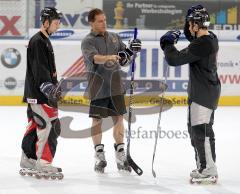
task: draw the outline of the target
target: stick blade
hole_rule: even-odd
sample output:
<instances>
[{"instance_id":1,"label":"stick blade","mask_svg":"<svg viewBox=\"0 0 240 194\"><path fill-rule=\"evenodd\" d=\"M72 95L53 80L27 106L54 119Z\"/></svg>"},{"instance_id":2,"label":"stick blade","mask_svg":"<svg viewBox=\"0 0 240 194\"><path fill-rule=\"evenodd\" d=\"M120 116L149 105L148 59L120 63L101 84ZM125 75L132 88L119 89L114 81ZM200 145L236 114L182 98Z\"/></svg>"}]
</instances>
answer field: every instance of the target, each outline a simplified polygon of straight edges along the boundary
<instances>
[{"instance_id":1,"label":"stick blade","mask_svg":"<svg viewBox=\"0 0 240 194\"><path fill-rule=\"evenodd\" d=\"M134 162L130 155L127 155L127 160L132 169L136 172L135 173L139 175L140 177L143 173L143 170Z\"/></svg>"}]
</instances>

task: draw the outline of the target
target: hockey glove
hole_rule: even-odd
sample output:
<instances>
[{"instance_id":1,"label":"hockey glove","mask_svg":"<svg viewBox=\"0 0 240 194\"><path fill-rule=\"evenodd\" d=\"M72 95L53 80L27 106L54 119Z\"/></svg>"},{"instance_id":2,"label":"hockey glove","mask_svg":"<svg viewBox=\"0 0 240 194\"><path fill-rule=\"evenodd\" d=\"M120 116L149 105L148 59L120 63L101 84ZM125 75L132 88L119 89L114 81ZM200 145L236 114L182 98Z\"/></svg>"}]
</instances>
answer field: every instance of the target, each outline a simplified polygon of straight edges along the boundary
<instances>
[{"instance_id":1,"label":"hockey glove","mask_svg":"<svg viewBox=\"0 0 240 194\"><path fill-rule=\"evenodd\" d=\"M133 52L129 49L127 48L123 51L118 52L118 56L122 57L121 58L119 61L119 63L121 66L125 66L129 64L131 59L131 57L133 54Z\"/></svg>"},{"instance_id":2,"label":"hockey glove","mask_svg":"<svg viewBox=\"0 0 240 194\"><path fill-rule=\"evenodd\" d=\"M175 44L177 43L179 38L181 34L182 33L178 30L179 31L169 31L160 38L160 46L162 49L163 51L164 49L167 43L168 44Z\"/></svg>"},{"instance_id":3,"label":"hockey glove","mask_svg":"<svg viewBox=\"0 0 240 194\"><path fill-rule=\"evenodd\" d=\"M42 83L40 87L40 91L48 98L49 102L51 105L55 105L61 98L61 88L59 84L54 85L53 83L49 82L46 82Z\"/></svg>"},{"instance_id":4,"label":"hockey glove","mask_svg":"<svg viewBox=\"0 0 240 194\"><path fill-rule=\"evenodd\" d=\"M141 40L139 39L132 39L134 40L129 40L129 48L131 51L136 53L141 51L141 45L142 47Z\"/></svg>"}]
</instances>

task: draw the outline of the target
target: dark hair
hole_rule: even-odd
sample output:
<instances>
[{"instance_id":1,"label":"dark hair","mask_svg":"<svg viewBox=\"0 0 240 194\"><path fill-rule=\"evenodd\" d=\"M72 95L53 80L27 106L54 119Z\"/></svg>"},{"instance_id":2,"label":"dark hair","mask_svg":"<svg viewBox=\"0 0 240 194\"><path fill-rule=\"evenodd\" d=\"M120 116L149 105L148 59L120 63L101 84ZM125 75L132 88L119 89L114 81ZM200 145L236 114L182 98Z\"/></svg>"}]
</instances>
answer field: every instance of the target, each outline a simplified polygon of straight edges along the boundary
<instances>
[{"instance_id":1,"label":"dark hair","mask_svg":"<svg viewBox=\"0 0 240 194\"><path fill-rule=\"evenodd\" d=\"M88 14L88 22L94 22L95 20L95 16L98 15L104 14L104 13L101 9L95 8L91 10L90 10Z\"/></svg>"}]
</instances>

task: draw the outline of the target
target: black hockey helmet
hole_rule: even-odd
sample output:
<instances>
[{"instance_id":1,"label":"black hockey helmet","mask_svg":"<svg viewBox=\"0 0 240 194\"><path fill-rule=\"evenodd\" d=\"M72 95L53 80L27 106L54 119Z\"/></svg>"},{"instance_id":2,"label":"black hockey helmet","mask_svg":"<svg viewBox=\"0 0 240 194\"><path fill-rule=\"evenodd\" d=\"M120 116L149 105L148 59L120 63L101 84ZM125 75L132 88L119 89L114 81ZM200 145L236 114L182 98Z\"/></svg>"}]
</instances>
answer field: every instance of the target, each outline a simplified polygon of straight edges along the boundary
<instances>
[{"instance_id":1,"label":"black hockey helmet","mask_svg":"<svg viewBox=\"0 0 240 194\"><path fill-rule=\"evenodd\" d=\"M191 12L193 13L190 13L187 17L187 21L193 22L197 24L201 28L205 28L209 27L210 23L210 17L207 11L206 12L206 8L202 8L200 9L196 9Z\"/></svg>"},{"instance_id":2,"label":"black hockey helmet","mask_svg":"<svg viewBox=\"0 0 240 194\"><path fill-rule=\"evenodd\" d=\"M43 23L47 20L49 20L50 24L52 20L57 19L61 19L62 17L62 13L55 8L53 7L46 7L41 11L41 15L40 19L42 22Z\"/></svg>"}]
</instances>

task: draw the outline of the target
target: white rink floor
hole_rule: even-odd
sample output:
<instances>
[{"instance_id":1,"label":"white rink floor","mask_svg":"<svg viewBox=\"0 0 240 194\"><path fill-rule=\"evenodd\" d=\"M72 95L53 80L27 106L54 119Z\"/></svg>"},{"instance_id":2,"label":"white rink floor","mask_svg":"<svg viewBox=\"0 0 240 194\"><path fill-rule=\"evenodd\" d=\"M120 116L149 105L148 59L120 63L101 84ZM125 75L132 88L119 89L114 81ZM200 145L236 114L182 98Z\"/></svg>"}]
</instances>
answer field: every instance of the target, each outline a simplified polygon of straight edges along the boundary
<instances>
[{"instance_id":1,"label":"white rink floor","mask_svg":"<svg viewBox=\"0 0 240 194\"><path fill-rule=\"evenodd\" d=\"M40 180L30 177L22 177L18 174L19 168L19 160L21 153L21 142L26 126L26 107L0 107L1 123L0 148L0 194L13 194L17 193L21 194L43 194L52 193L63 194L86 193L100 194L117 193L122 194L126 193L131 194L180 194L209 194L213 193L220 194L240 194L240 121L239 117L240 113L240 107L222 107L217 110L215 114L215 125L217 164L219 172L219 181L217 185L189 185L189 172L195 167L193 151L188 136L186 139L186 107L176 107L162 114L162 130L169 132L167 137L159 139L155 164L157 179L152 178L151 169L152 153L155 139L149 138L149 130L156 130L158 114L151 115L137 116L137 122L132 125L132 129L136 131L135 137L131 142L131 153L133 158L137 164L142 167L144 174L140 177L133 172L130 176L122 175L117 172L114 159L113 142L111 130L105 132L103 136L108 164L105 175L97 175L93 170L94 161L93 158L94 153L92 143L90 138L81 139L79 138L59 138L59 144L55 159L54 164L63 168L65 176L63 181ZM72 130L79 130L90 126L91 121L86 114L74 113L60 111L60 117L64 116L74 116L75 119L71 125ZM173 137L173 133L178 134ZM127 121L125 125L127 128Z\"/></svg>"}]
</instances>

